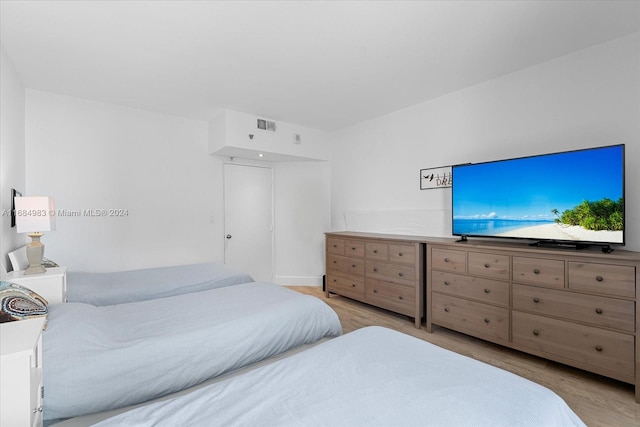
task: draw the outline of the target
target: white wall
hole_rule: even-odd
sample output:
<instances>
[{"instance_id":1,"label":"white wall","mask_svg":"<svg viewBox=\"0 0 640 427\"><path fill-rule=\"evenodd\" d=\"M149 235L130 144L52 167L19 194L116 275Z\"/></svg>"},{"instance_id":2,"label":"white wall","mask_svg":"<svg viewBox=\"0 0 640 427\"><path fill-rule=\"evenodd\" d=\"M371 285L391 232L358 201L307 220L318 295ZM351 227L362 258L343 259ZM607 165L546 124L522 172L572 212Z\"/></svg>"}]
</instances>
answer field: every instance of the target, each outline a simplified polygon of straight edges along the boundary
<instances>
[{"instance_id":1,"label":"white wall","mask_svg":"<svg viewBox=\"0 0 640 427\"><path fill-rule=\"evenodd\" d=\"M25 186L25 90L9 59L2 48L0 48L0 207L2 211L0 237L0 254L2 266L0 266L0 275L3 274L4 268L11 269L7 253L25 244L25 234L16 234L16 228L11 228L11 188L24 192Z\"/></svg>"},{"instance_id":2,"label":"white wall","mask_svg":"<svg viewBox=\"0 0 640 427\"><path fill-rule=\"evenodd\" d=\"M224 262L223 158L208 154L208 123L27 89L26 117L27 193L54 196L57 210L80 211L80 216L57 216L57 230L45 235L46 256L72 270L109 271L207 261ZM275 191L275 281L284 284L320 284L324 269L323 234L330 226L330 180L328 162L306 162L302 164L274 163ZM128 217L94 217L83 215L85 209L128 209Z\"/></svg>"},{"instance_id":3,"label":"white wall","mask_svg":"<svg viewBox=\"0 0 640 427\"><path fill-rule=\"evenodd\" d=\"M26 115L26 191L32 195L49 195L55 199L57 210L80 211L80 216L57 216L57 231L49 233L42 239L46 246L46 256L72 270L109 271L207 261L222 261L222 226L220 222L210 223L210 217L221 218L222 182L221 161L207 154L208 127L206 122L181 118L102 103L36 91L28 89ZM85 210L127 209L127 216L87 216Z\"/></svg>"},{"instance_id":4,"label":"white wall","mask_svg":"<svg viewBox=\"0 0 640 427\"><path fill-rule=\"evenodd\" d=\"M297 163L278 163L274 164L275 212L275 282L286 285L321 285L325 268L324 261L324 233L330 230L331 222L330 199L330 166L328 162L301 162Z\"/></svg>"},{"instance_id":5,"label":"white wall","mask_svg":"<svg viewBox=\"0 0 640 427\"><path fill-rule=\"evenodd\" d=\"M419 169L621 143L626 144L626 201L627 249L640 251L640 124L640 33L630 36L586 49L471 87L441 97L343 130L334 134L332 166L332 230L355 229L345 222L345 217L360 220L352 221L354 228L365 221L370 231L397 232L443 236L450 236L450 189L419 190Z\"/></svg>"}]
</instances>

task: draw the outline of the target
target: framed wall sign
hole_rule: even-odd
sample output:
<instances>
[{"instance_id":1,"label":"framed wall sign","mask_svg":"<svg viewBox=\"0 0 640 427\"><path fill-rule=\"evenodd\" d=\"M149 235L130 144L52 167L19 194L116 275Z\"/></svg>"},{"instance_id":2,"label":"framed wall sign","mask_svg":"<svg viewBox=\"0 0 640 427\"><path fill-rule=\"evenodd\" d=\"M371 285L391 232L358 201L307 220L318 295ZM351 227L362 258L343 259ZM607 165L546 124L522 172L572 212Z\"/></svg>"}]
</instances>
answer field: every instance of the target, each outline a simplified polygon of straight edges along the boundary
<instances>
[{"instance_id":1,"label":"framed wall sign","mask_svg":"<svg viewBox=\"0 0 640 427\"><path fill-rule=\"evenodd\" d=\"M420 169L420 189L423 190L439 188L447 188L452 186L452 169L451 166L442 167L426 169Z\"/></svg>"}]
</instances>

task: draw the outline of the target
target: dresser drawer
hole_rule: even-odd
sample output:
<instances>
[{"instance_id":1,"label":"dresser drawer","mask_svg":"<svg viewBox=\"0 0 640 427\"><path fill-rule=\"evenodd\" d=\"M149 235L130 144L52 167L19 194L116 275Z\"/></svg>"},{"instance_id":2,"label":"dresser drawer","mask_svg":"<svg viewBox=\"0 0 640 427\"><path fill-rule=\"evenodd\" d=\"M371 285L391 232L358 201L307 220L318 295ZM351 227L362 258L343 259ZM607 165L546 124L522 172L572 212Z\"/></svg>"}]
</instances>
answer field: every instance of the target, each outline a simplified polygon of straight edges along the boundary
<instances>
[{"instance_id":1,"label":"dresser drawer","mask_svg":"<svg viewBox=\"0 0 640 427\"><path fill-rule=\"evenodd\" d=\"M523 283L540 284L560 288L564 288L565 278L564 260L558 260L521 257L513 257L513 281Z\"/></svg>"},{"instance_id":2,"label":"dresser drawer","mask_svg":"<svg viewBox=\"0 0 640 427\"><path fill-rule=\"evenodd\" d=\"M431 254L431 268L441 270L451 271L461 273L466 273L466 252L461 251L433 248Z\"/></svg>"},{"instance_id":3,"label":"dresser drawer","mask_svg":"<svg viewBox=\"0 0 640 427\"><path fill-rule=\"evenodd\" d=\"M345 255L351 257L355 257L364 258L365 252L365 243L361 241L347 240L345 242Z\"/></svg>"},{"instance_id":4,"label":"dresser drawer","mask_svg":"<svg viewBox=\"0 0 640 427\"><path fill-rule=\"evenodd\" d=\"M477 334L487 339L496 339L508 341L509 337L509 309L471 301L433 292L432 297L431 306L433 323L465 333Z\"/></svg>"},{"instance_id":5,"label":"dresser drawer","mask_svg":"<svg viewBox=\"0 0 640 427\"><path fill-rule=\"evenodd\" d=\"M589 323L598 326L607 327L632 332L636 329L634 324L635 316L635 302L626 300L579 294L565 291L513 284L513 309L526 311Z\"/></svg>"},{"instance_id":6,"label":"dresser drawer","mask_svg":"<svg viewBox=\"0 0 640 427\"><path fill-rule=\"evenodd\" d=\"M468 273L480 276L506 280L510 280L510 264L509 256L484 253L469 252L468 257Z\"/></svg>"},{"instance_id":7,"label":"dresser drawer","mask_svg":"<svg viewBox=\"0 0 640 427\"><path fill-rule=\"evenodd\" d=\"M366 276L388 281L392 281L398 283L410 285L415 287L416 277L416 271L415 266L411 265L398 264L375 261L366 261Z\"/></svg>"},{"instance_id":8,"label":"dresser drawer","mask_svg":"<svg viewBox=\"0 0 640 427\"><path fill-rule=\"evenodd\" d=\"M444 293L459 296L508 307L509 305L509 283L487 279L467 276L454 273L438 271L433 271L431 281L432 291Z\"/></svg>"},{"instance_id":9,"label":"dresser drawer","mask_svg":"<svg viewBox=\"0 0 640 427\"><path fill-rule=\"evenodd\" d=\"M327 276L327 288L329 292L334 292L344 296L360 300L364 299L365 292L364 281L364 277L344 277L331 274Z\"/></svg>"},{"instance_id":10,"label":"dresser drawer","mask_svg":"<svg viewBox=\"0 0 640 427\"><path fill-rule=\"evenodd\" d=\"M345 239L339 239L331 237L327 237L326 242L326 249L327 253L333 254L344 255L345 253L344 249L345 249Z\"/></svg>"},{"instance_id":11,"label":"dresser drawer","mask_svg":"<svg viewBox=\"0 0 640 427\"><path fill-rule=\"evenodd\" d=\"M628 378L634 376L634 337L630 335L572 323L565 321L543 317L531 314L513 311L513 340L514 344L527 347L574 360L617 373Z\"/></svg>"},{"instance_id":12,"label":"dresser drawer","mask_svg":"<svg viewBox=\"0 0 640 427\"><path fill-rule=\"evenodd\" d=\"M635 298L635 267L631 266L625 266L591 263L569 262L568 270L569 272L569 287L573 289L631 298Z\"/></svg>"},{"instance_id":13,"label":"dresser drawer","mask_svg":"<svg viewBox=\"0 0 640 427\"><path fill-rule=\"evenodd\" d=\"M338 272L349 275L353 275L364 276L365 268L365 263L364 259L350 258L344 256L334 255L328 255L327 260L327 273Z\"/></svg>"},{"instance_id":14,"label":"dresser drawer","mask_svg":"<svg viewBox=\"0 0 640 427\"><path fill-rule=\"evenodd\" d=\"M365 289L366 301L377 306L399 313L409 316L414 317L416 312L415 303L415 296L416 292L415 287L393 283L367 278Z\"/></svg>"},{"instance_id":15,"label":"dresser drawer","mask_svg":"<svg viewBox=\"0 0 640 427\"><path fill-rule=\"evenodd\" d=\"M389 244L389 261L407 264L415 264L416 251L416 247L412 245Z\"/></svg>"},{"instance_id":16,"label":"dresser drawer","mask_svg":"<svg viewBox=\"0 0 640 427\"><path fill-rule=\"evenodd\" d=\"M365 247L366 257L368 259L374 259L378 260L387 261L388 259L388 246L386 243L372 242L367 242Z\"/></svg>"}]
</instances>

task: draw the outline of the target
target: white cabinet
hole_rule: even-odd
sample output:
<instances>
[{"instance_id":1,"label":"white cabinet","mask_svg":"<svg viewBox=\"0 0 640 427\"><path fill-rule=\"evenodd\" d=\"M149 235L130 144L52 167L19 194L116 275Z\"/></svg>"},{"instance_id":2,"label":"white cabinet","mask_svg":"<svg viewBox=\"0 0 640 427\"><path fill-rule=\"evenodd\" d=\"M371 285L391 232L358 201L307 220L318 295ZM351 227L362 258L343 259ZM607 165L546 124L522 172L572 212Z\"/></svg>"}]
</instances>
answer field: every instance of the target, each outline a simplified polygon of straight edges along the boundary
<instances>
[{"instance_id":1,"label":"white cabinet","mask_svg":"<svg viewBox=\"0 0 640 427\"><path fill-rule=\"evenodd\" d=\"M4 323L0 324L0 426L23 427L42 426L43 419L42 408L43 397L42 374L42 356L41 352L42 332L46 317L40 317L32 319Z\"/></svg>"},{"instance_id":2,"label":"white cabinet","mask_svg":"<svg viewBox=\"0 0 640 427\"><path fill-rule=\"evenodd\" d=\"M48 301L49 305L66 302L67 295L66 280L66 267L53 267L48 269L45 273L40 274L24 275L24 271L16 271L8 273L3 280L9 282L15 283L25 287L37 293Z\"/></svg>"}]
</instances>

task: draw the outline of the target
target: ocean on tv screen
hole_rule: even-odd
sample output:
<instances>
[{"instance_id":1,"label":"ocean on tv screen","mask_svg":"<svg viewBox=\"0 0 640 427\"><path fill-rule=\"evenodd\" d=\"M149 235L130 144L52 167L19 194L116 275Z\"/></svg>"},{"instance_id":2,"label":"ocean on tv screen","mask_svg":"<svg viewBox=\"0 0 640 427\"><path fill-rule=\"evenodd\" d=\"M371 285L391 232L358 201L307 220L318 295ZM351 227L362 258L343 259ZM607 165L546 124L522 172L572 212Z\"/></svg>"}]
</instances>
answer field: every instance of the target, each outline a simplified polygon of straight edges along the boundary
<instances>
[{"instance_id":1,"label":"ocean on tv screen","mask_svg":"<svg viewBox=\"0 0 640 427\"><path fill-rule=\"evenodd\" d=\"M519 238L537 240L580 241L588 242L623 243L623 230L589 230L577 225L567 225L551 220L515 220L493 219L453 219L453 235L459 235Z\"/></svg>"}]
</instances>

